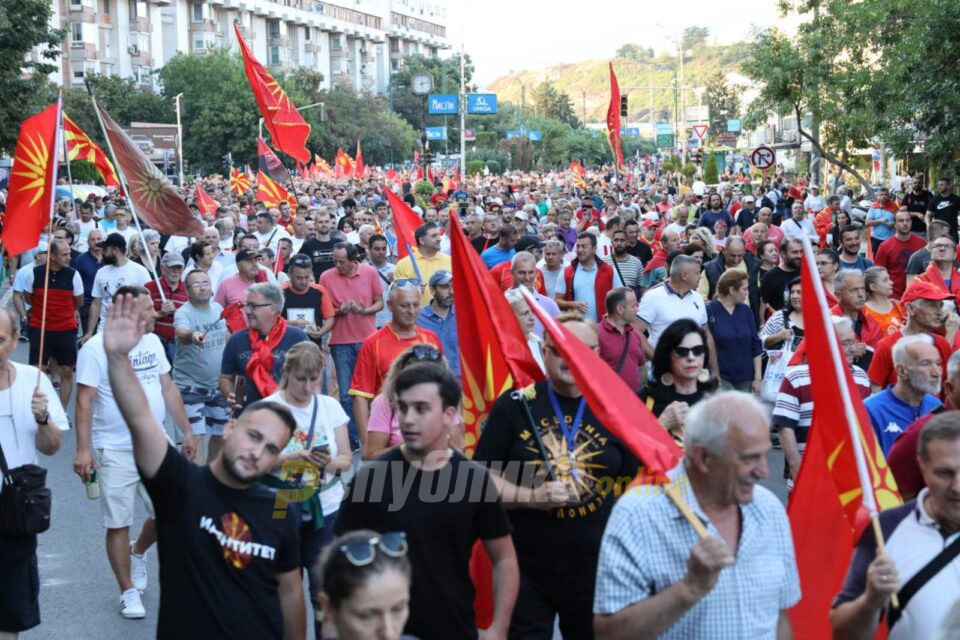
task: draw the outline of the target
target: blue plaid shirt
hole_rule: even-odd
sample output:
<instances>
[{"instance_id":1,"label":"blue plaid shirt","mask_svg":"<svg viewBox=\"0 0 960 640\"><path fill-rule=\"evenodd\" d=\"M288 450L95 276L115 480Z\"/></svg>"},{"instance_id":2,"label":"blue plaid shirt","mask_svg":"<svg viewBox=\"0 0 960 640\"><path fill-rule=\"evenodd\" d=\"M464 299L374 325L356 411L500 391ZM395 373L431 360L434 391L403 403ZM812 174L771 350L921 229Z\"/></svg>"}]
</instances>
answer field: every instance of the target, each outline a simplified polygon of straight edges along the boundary
<instances>
[{"instance_id":1,"label":"blue plaid shirt","mask_svg":"<svg viewBox=\"0 0 960 640\"><path fill-rule=\"evenodd\" d=\"M724 640L775 639L780 611L794 605L801 597L790 528L784 508L774 494L760 486L755 486L753 502L741 506L742 524L735 565L722 571L713 590L663 633L660 638ZM606 526L601 546L595 592L594 610L595 614L612 614L663 591L683 578L686 572L690 550L698 541L697 535L667 495L640 487L624 495L616 504ZM698 505L686 473L681 470L674 477L674 483L712 535L720 536Z\"/></svg>"}]
</instances>

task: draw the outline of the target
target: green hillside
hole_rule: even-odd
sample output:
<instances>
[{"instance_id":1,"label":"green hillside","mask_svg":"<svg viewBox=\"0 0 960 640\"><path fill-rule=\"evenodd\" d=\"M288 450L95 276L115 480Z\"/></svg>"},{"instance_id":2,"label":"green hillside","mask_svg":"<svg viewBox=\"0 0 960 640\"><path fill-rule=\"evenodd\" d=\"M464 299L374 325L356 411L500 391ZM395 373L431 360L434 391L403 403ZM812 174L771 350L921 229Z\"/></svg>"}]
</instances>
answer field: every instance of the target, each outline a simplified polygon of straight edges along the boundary
<instances>
[{"instance_id":1,"label":"green hillside","mask_svg":"<svg viewBox=\"0 0 960 640\"><path fill-rule=\"evenodd\" d=\"M536 86L544 81L551 82L557 90L568 95L573 105L576 116L589 122L604 121L609 99L609 83L608 60L590 60L538 69L514 72L496 79L486 87L497 93L500 101L521 104L521 87L525 87L525 102L528 109L532 106L531 93ZM658 120L668 121L673 119L674 101L674 72L678 64L678 56L661 55L653 58L638 50L631 58L617 57L613 62L622 93L629 95L629 121L644 121L649 119L652 84L654 108ZM696 93L691 89L704 87L710 77L717 73L737 72L748 51L748 43L738 43L731 45L702 45L689 52L684 62L688 105L697 103Z\"/></svg>"}]
</instances>

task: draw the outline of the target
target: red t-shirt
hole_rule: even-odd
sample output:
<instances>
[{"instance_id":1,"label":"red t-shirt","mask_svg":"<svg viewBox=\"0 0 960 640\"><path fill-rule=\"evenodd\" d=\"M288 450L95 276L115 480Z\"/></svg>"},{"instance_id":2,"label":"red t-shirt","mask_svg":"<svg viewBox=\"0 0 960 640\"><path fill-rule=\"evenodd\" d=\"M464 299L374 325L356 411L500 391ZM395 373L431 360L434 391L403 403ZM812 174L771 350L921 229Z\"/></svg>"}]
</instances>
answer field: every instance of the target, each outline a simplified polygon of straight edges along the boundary
<instances>
[{"instance_id":1,"label":"red t-shirt","mask_svg":"<svg viewBox=\"0 0 960 640\"><path fill-rule=\"evenodd\" d=\"M408 348L418 343L429 343L442 351L442 346L436 334L428 330L418 327L416 335L410 338L400 338L393 329L391 322L364 339L357 357L349 392L350 396L359 396L372 399L380 392L384 380L393 361Z\"/></svg>"},{"instance_id":2,"label":"red t-shirt","mask_svg":"<svg viewBox=\"0 0 960 640\"><path fill-rule=\"evenodd\" d=\"M514 281L511 268L513 263L510 260L497 265L490 270L490 273L502 291L506 291L514 287ZM547 295L544 283L542 273L538 268L535 280L535 287L536 291L543 295Z\"/></svg>"},{"instance_id":3,"label":"red t-shirt","mask_svg":"<svg viewBox=\"0 0 960 640\"><path fill-rule=\"evenodd\" d=\"M933 417L945 409L941 407L932 412L922 416L908 426L892 445L887 457L887 461L898 487L902 493L917 495L922 488L926 486L917 459L917 452L920 433L924 425Z\"/></svg>"},{"instance_id":4,"label":"red t-shirt","mask_svg":"<svg viewBox=\"0 0 960 640\"><path fill-rule=\"evenodd\" d=\"M892 348L903 335L902 330L887 336L877 344L868 372L871 383L883 387L896 383L897 375L892 359ZM940 354L944 381L947 376L947 362L952 352L950 345L943 336L931 333L936 347Z\"/></svg>"},{"instance_id":5,"label":"red t-shirt","mask_svg":"<svg viewBox=\"0 0 960 640\"><path fill-rule=\"evenodd\" d=\"M160 310L163 304L157 285L157 280L151 280L144 285L150 293L157 315L155 322L154 333L163 340L171 341L175 339L174 316L175 311L168 315L162 315ZM178 283L177 290L171 290L167 280L161 277L159 281L163 287L163 292L167 300L173 302L176 310L188 301L188 294L182 278Z\"/></svg>"},{"instance_id":6,"label":"red t-shirt","mask_svg":"<svg viewBox=\"0 0 960 640\"><path fill-rule=\"evenodd\" d=\"M926 246L926 241L916 234L911 234L907 241L902 241L895 236L889 238L881 243L874 258L875 265L886 268L893 285L892 297L897 299L901 297L906 287L906 268L911 255L918 250Z\"/></svg>"}]
</instances>

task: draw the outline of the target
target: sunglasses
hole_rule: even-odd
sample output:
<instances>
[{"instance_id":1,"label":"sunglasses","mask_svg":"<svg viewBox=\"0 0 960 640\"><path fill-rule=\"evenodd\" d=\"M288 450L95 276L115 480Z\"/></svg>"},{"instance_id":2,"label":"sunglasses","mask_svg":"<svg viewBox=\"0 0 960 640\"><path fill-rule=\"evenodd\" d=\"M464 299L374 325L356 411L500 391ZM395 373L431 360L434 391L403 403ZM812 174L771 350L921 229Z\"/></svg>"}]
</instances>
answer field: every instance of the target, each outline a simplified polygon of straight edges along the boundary
<instances>
[{"instance_id":1,"label":"sunglasses","mask_svg":"<svg viewBox=\"0 0 960 640\"><path fill-rule=\"evenodd\" d=\"M424 344L412 346L411 353L412 358L418 361L440 362L442 359L442 354L439 350L432 346Z\"/></svg>"},{"instance_id":2,"label":"sunglasses","mask_svg":"<svg viewBox=\"0 0 960 640\"><path fill-rule=\"evenodd\" d=\"M396 558L406 556L408 548L405 532L387 532L366 540L357 540L341 545L339 550L354 567L362 567L370 564L375 560L377 548L391 558Z\"/></svg>"},{"instance_id":3,"label":"sunglasses","mask_svg":"<svg viewBox=\"0 0 960 640\"><path fill-rule=\"evenodd\" d=\"M702 345L698 345L693 347L684 347L678 346L673 349L673 352L680 358L685 358L691 355L699 357L705 354L705 347Z\"/></svg>"},{"instance_id":4,"label":"sunglasses","mask_svg":"<svg viewBox=\"0 0 960 640\"><path fill-rule=\"evenodd\" d=\"M407 278L403 279L396 280L392 283L391 288L402 289L406 289L419 288L421 282L414 278Z\"/></svg>"}]
</instances>

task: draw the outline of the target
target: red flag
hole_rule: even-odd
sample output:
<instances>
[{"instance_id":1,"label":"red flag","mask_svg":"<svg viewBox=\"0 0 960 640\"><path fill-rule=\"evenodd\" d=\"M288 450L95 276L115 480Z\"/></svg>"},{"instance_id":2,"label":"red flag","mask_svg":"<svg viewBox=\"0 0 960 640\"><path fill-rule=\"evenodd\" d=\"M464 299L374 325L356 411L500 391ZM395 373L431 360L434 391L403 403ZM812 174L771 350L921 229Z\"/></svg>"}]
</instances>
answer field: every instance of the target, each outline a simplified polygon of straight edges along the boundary
<instances>
[{"instance_id":1,"label":"red flag","mask_svg":"<svg viewBox=\"0 0 960 640\"><path fill-rule=\"evenodd\" d=\"M262 138L258 138L258 152L257 161L258 169L268 175L272 179L277 182L282 182L289 181L290 177L288 171L281 161Z\"/></svg>"},{"instance_id":2,"label":"red flag","mask_svg":"<svg viewBox=\"0 0 960 640\"><path fill-rule=\"evenodd\" d=\"M197 219L175 189L166 178L101 106L97 103L96 108L100 116L121 177L125 184L132 206L133 213L159 233L174 235L202 237L204 230L204 224Z\"/></svg>"},{"instance_id":3,"label":"red flag","mask_svg":"<svg viewBox=\"0 0 960 640\"><path fill-rule=\"evenodd\" d=\"M397 239L397 254L399 260L410 254L415 246L414 231L423 224L422 218L414 211L389 188L385 188L384 191L393 214L394 229Z\"/></svg>"},{"instance_id":4,"label":"red flag","mask_svg":"<svg viewBox=\"0 0 960 640\"><path fill-rule=\"evenodd\" d=\"M832 636L828 618L832 600L842 585L856 540L868 524L871 503L881 510L901 504L897 488L853 381L850 369L838 346L819 277L811 277L815 270L812 252L807 248L802 267L804 338L813 394L816 398L807 445L788 508L803 599L789 611L795 637L813 640ZM854 432L862 448L864 470L870 490L865 494L859 470Z\"/></svg>"},{"instance_id":5,"label":"red flag","mask_svg":"<svg viewBox=\"0 0 960 640\"><path fill-rule=\"evenodd\" d=\"M335 162L339 173L343 176L348 177L353 175L354 169L354 163L350 156L341 150L343 149L338 148Z\"/></svg>"},{"instance_id":6,"label":"red flag","mask_svg":"<svg viewBox=\"0 0 960 640\"><path fill-rule=\"evenodd\" d=\"M64 138L66 142L68 161L83 160L90 162L95 166L107 186L119 187L120 183L112 163L100 147L79 127L64 112L63 116Z\"/></svg>"},{"instance_id":7,"label":"red flag","mask_svg":"<svg viewBox=\"0 0 960 640\"><path fill-rule=\"evenodd\" d=\"M42 228L50 222L55 194L55 186L57 178L57 160L58 128L62 103L58 102L23 121L20 128L8 185L8 194L1 238L8 255L14 256L38 246Z\"/></svg>"},{"instance_id":8,"label":"red flag","mask_svg":"<svg viewBox=\"0 0 960 640\"><path fill-rule=\"evenodd\" d=\"M355 162L354 167L354 177L359 178L363 178L365 174L365 167L363 161L361 143L358 139L357 146L357 150Z\"/></svg>"},{"instance_id":9,"label":"red flag","mask_svg":"<svg viewBox=\"0 0 960 640\"><path fill-rule=\"evenodd\" d=\"M220 315L224 320L229 332L234 333L247 327L247 321L244 309L244 303L240 301L236 301L223 309Z\"/></svg>"},{"instance_id":10,"label":"red flag","mask_svg":"<svg viewBox=\"0 0 960 640\"><path fill-rule=\"evenodd\" d=\"M262 202L269 207L279 207L280 202L288 202L292 208L295 201L285 189L260 170L259 170L257 183L256 200Z\"/></svg>"},{"instance_id":11,"label":"red flag","mask_svg":"<svg viewBox=\"0 0 960 640\"><path fill-rule=\"evenodd\" d=\"M195 182L196 203L201 213L214 215L220 206L213 198L202 189L199 182Z\"/></svg>"},{"instance_id":12,"label":"red flag","mask_svg":"<svg viewBox=\"0 0 960 640\"><path fill-rule=\"evenodd\" d=\"M310 154L306 148L306 144L311 128L296 109L286 94L270 73L258 62L248 47L239 30L239 25L235 23L235 32L244 61L246 74L273 144L276 148L302 162L309 162Z\"/></svg>"},{"instance_id":13,"label":"red flag","mask_svg":"<svg viewBox=\"0 0 960 640\"><path fill-rule=\"evenodd\" d=\"M579 162L571 161L570 168L573 174L573 181L576 186L580 188L586 188L586 184L584 180L585 169Z\"/></svg>"},{"instance_id":14,"label":"red flag","mask_svg":"<svg viewBox=\"0 0 960 640\"><path fill-rule=\"evenodd\" d=\"M422 165L418 165L416 177L416 180L419 181L424 179L424 170Z\"/></svg>"},{"instance_id":15,"label":"red flag","mask_svg":"<svg viewBox=\"0 0 960 640\"><path fill-rule=\"evenodd\" d=\"M621 97L618 82L612 66L612 62L609 62L609 68L611 91L611 96L607 114L607 134L609 143L613 152L616 168L619 169L623 162L623 157L621 145L620 102Z\"/></svg>"},{"instance_id":16,"label":"red flag","mask_svg":"<svg viewBox=\"0 0 960 640\"><path fill-rule=\"evenodd\" d=\"M282 251L280 250L280 246L278 243L278 250L275 259L274 270L274 274L276 275L282 272L284 267L284 260Z\"/></svg>"},{"instance_id":17,"label":"red flag","mask_svg":"<svg viewBox=\"0 0 960 640\"><path fill-rule=\"evenodd\" d=\"M246 191L250 189L250 180L246 175L238 169L232 167L230 178L230 188L236 195L243 195Z\"/></svg>"}]
</instances>

